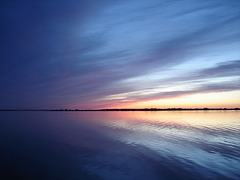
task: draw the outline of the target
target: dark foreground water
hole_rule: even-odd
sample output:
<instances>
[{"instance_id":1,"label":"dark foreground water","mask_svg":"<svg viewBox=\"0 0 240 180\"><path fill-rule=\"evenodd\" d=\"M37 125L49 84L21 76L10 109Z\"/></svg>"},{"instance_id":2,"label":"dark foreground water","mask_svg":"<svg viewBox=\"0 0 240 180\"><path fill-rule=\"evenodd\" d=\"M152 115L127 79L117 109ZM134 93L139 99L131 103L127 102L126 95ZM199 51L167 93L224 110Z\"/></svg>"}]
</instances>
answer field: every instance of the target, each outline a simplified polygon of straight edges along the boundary
<instances>
[{"instance_id":1,"label":"dark foreground water","mask_svg":"<svg viewBox=\"0 0 240 180\"><path fill-rule=\"evenodd\" d=\"M101 179L132 180L144 179L148 180L161 179L240 179L240 111L198 111L179 112L174 112L0 112L0 179L65 179L69 180L74 179Z\"/></svg>"}]
</instances>

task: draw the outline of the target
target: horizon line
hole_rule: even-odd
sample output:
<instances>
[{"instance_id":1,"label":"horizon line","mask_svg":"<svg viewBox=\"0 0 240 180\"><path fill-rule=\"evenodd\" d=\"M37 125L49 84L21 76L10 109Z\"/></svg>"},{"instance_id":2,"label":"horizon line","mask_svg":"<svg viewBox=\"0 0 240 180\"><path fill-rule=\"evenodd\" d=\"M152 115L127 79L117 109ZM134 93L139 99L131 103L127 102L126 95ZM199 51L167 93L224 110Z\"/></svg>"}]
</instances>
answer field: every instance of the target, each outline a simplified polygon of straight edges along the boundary
<instances>
[{"instance_id":1,"label":"horizon line","mask_svg":"<svg viewBox=\"0 0 240 180\"><path fill-rule=\"evenodd\" d=\"M210 110L240 110L240 108L210 108L204 107L206 108L112 108L94 109L66 109L68 108L62 109L64 108L58 109L0 109L0 111L186 111L203 110L205 111Z\"/></svg>"}]
</instances>

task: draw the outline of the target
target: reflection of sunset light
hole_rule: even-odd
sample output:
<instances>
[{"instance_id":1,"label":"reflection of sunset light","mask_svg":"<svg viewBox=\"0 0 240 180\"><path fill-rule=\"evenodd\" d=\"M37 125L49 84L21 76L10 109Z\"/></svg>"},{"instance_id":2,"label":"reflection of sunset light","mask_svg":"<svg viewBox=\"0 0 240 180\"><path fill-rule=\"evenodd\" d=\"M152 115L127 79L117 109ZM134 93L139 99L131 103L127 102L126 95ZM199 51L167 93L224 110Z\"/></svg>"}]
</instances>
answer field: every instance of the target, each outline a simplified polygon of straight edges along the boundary
<instances>
[{"instance_id":1,"label":"reflection of sunset light","mask_svg":"<svg viewBox=\"0 0 240 180\"><path fill-rule=\"evenodd\" d=\"M204 141L204 142L209 144L223 141L227 143L239 142L239 140L233 139L231 137L223 135L228 128L233 133L239 131L239 120L238 111L151 111L134 111L130 112L123 111L125 112L97 112L92 114L92 116L101 117L97 122L113 130L106 132L105 130L105 135L115 139L118 141L133 145L140 145L150 149L156 152L160 152L165 154L174 153L174 156L185 157L192 153L196 155L200 152L192 151L194 147L191 143L184 144L180 142L193 142L195 143ZM221 137L216 137L215 133L221 134ZM174 146L172 146L172 142L176 142ZM208 155L205 151L201 152ZM188 148L184 147L188 145Z\"/></svg>"},{"instance_id":2,"label":"reflection of sunset light","mask_svg":"<svg viewBox=\"0 0 240 180\"><path fill-rule=\"evenodd\" d=\"M134 128L138 124L155 126L159 126L169 128L182 128L186 129L194 127L210 127L214 129L219 129L223 128L227 126L231 126L231 129L239 128L239 120L240 116L236 116L237 111L95 111L90 114L87 112L73 112L71 113L76 121L78 121L78 115L81 120L86 114L86 119L91 119L91 123L102 123L121 128L125 128L129 129L129 127ZM82 119L79 123L83 123Z\"/></svg>"}]
</instances>

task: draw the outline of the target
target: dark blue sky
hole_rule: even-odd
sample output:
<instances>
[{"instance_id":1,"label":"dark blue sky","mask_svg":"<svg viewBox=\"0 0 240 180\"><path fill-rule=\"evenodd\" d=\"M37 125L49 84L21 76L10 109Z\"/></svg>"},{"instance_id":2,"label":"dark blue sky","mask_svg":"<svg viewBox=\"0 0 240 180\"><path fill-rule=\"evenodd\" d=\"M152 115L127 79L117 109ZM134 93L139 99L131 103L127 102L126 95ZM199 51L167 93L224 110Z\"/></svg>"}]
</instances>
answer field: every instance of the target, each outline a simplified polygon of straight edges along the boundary
<instances>
[{"instance_id":1,"label":"dark blue sky","mask_svg":"<svg viewBox=\"0 0 240 180\"><path fill-rule=\"evenodd\" d=\"M212 92L214 97L219 97L222 101L216 101L215 106L239 106L240 104L232 101L240 97L240 1L236 0L170 0L135 0L99 1L95 0L83 1L75 0L65 1L61 0L57 1L7 0L2 0L0 4L0 40L0 59L1 63L0 70L0 108L81 108L127 107L132 104L157 100L160 104L162 100L186 97L199 94L207 99ZM139 108L145 105L139 103ZM167 101L165 107L169 106ZM184 99L180 101L184 103Z\"/></svg>"}]
</instances>

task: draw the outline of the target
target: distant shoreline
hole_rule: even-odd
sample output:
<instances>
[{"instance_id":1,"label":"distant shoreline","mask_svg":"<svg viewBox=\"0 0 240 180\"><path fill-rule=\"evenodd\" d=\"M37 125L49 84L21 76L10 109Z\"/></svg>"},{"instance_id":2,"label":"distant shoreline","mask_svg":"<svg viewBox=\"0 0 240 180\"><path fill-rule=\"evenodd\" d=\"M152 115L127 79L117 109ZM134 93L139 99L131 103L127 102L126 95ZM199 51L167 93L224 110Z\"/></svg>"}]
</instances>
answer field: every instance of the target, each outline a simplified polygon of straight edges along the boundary
<instances>
[{"instance_id":1,"label":"distant shoreline","mask_svg":"<svg viewBox=\"0 0 240 180\"><path fill-rule=\"evenodd\" d=\"M142 109L84 109L49 109L25 109L27 110L21 109L0 109L0 111L225 111L240 110L240 108L167 108L163 109L155 108L146 108Z\"/></svg>"}]
</instances>

